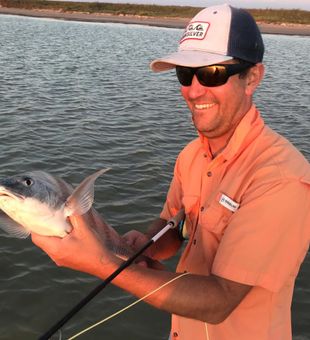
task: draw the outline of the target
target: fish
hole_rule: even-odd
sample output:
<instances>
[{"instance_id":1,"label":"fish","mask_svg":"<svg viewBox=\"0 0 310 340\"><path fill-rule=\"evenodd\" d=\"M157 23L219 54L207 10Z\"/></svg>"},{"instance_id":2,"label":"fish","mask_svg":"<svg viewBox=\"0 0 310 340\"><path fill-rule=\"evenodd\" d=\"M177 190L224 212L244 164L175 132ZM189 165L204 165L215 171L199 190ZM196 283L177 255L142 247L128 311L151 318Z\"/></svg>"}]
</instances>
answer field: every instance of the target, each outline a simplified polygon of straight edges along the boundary
<instances>
[{"instance_id":1,"label":"fish","mask_svg":"<svg viewBox=\"0 0 310 340\"><path fill-rule=\"evenodd\" d=\"M5 214L1 215L0 220L0 227L10 235L19 238L26 238L33 232L43 236L57 236L63 238L72 231L72 226L68 220L68 217L74 214L81 215L85 214L92 206L94 199L94 183L97 177L110 169L103 169L86 178L73 192L71 186L63 180L43 171L33 171L13 176L0 180L0 208Z\"/></svg>"},{"instance_id":2,"label":"fish","mask_svg":"<svg viewBox=\"0 0 310 340\"><path fill-rule=\"evenodd\" d=\"M12 237L19 238L27 238L32 232L44 236L50 236L65 237L71 232L73 228L68 217L72 215L82 215L90 226L100 235L106 247L119 257L125 260L134 254L134 251L114 228L108 225L97 211L92 207L94 200L94 187L96 179L111 168L106 168L96 172L84 179L75 189L68 183L62 179L44 171L38 170L31 171L5 178L0 180L0 228ZM159 269L163 269L163 265L158 261L142 255L137 261L142 261L146 262L148 266Z\"/></svg>"}]
</instances>

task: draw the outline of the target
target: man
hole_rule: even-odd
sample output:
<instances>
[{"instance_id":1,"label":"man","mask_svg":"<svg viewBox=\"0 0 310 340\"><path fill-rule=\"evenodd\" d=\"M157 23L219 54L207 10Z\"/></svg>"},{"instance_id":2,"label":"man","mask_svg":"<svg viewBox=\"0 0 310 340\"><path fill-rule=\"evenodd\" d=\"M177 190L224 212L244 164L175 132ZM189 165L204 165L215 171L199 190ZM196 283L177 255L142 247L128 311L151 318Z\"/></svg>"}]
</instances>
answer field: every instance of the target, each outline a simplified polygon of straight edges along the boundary
<instances>
[{"instance_id":1,"label":"man","mask_svg":"<svg viewBox=\"0 0 310 340\"><path fill-rule=\"evenodd\" d=\"M151 235L162 228L168 219L183 208L186 214L185 224L188 241L177 268L177 273L161 271L135 264L128 268L114 280L114 284L139 297L143 296L183 273L188 273L146 299L153 306L173 313L170 339L249 340L291 340L290 308L295 278L309 246L310 226L310 165L289 142L266 126L252 102L252 97L264 74L263 58L264 48L262 39L256 23L247 12L225 5L205 8L192 19L181 38L178 52L162 59L156 60L150 65L155 72L175 68L181 87L182 94L192 113L192 120L200 136L187 145L180 154L175 165L174 175L160 219L155 221L147 235ZM104 279L123 262L105 249L99 237L80 216L71 219L74 228L71 234L62 239L33 236L33 241L47 252L57 264L86 272ZM181 239L176 229L163 236L148 253L155 259L163 259L174 255L181 245ZM149 237L133 231L125 236L133 246L139 247Z\"/></svg>"}]
</instances>

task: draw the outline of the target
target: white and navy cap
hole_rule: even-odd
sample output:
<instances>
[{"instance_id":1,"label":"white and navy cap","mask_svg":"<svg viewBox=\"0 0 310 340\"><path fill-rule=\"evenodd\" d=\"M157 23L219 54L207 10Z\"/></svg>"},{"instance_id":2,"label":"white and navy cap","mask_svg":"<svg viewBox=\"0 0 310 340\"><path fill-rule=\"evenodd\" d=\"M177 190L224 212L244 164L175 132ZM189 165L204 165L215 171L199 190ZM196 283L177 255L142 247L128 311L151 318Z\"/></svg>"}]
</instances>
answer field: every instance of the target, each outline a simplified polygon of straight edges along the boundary
<instances>
[{"instance_id":1,"label":"white and navy cap","mask_svg":"<svg viewBox=\"0 0 310 340\"><path fill-rule=\"evenodd\" d=\"M241 59L255 64L262 61L264 52L264 46L261 34L255 21L251 15L245 10L232 7L230 5L224 4L225 5L214 6L206 8L199 12L190 22L187 26L180 40L178 51L167 56L153 61L150 65L151 69L156 72L164 71L173 68L177 65L181 66L198 67L210 65L226 61L235 58Z\"/></svg>"}]
</instances>

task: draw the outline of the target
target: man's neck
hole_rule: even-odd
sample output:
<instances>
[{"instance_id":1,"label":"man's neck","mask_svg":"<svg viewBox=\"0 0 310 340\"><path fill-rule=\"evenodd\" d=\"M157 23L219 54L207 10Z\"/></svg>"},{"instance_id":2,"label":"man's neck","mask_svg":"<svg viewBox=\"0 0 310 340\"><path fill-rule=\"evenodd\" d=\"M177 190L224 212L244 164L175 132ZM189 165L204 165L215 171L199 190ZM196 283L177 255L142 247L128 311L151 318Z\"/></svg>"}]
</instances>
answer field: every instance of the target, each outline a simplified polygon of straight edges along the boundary
<instances>
[{"instance_id":1,"label":"man's neck","mask_svg":"<svg viewBox=\"0 0 310 340\"><path fill-rule=\"evenodd\" d=\"M249 111L253 103L249 103L248 107L245 111L244 109L244 114L240 115L239 119L235 123L234 127L230 129L227 133L218 137L210 138L206 136L208 139L209 146L210 152L213 157L214 158L225 149L233 135L234 135L235 131L239 125L243 118Z\"/></svg>"},{"instance_id":2,"label":"man's neck","mask_svg":"<svg viewBox=\"0 0 310 340\"><path fill-rule=\"evenodd\" d=\"M229 142L235 130L227 136L223 136L220 138L208 139L210 152L212 156L213 159L225 149Z\"/></svg>"}]
</instances>

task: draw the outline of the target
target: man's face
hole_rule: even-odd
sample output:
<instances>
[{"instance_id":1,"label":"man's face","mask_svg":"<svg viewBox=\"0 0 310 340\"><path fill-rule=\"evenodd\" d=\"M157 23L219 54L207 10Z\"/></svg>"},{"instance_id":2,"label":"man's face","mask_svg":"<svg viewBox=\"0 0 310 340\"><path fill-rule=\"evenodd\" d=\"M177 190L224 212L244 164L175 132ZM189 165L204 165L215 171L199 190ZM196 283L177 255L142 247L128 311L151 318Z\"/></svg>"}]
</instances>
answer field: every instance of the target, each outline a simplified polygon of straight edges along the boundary
<instances>
[{"instance_id":1,"label":"man's face","mask_svg":"<svg viewBox=\"0 0 310 340\"><path fill-rule=\"evenodd\" d=\"M243 116L249 109L251 105L251 97L248 93L247 88L247 77L241 78L237 74L230 77L227 82L223 85L215 87L206 87L200 84L195 74L191 86L181 86L181 92L192 114L192 119L196 129L209 139L213 139L227 136L230 137ZM229 61L228 63L233 63L233 61Z\"/></svg>"}]
</instances>

